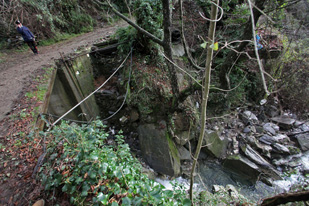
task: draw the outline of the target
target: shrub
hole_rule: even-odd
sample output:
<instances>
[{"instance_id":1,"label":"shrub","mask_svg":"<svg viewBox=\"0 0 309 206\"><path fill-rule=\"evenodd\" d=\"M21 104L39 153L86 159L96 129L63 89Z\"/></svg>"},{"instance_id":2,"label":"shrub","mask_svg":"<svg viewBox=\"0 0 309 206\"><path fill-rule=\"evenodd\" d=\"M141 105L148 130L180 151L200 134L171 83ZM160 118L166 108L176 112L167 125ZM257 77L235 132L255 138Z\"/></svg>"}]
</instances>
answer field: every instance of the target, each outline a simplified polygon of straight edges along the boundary
<instances>
[{"instance_id":1,"label":"shrub","mask_svg":"<svg viewBox=\"0 0 309 206\"><path fill-rule=\"evenodd\" d=\"M69 125L64 122L59 126L54 127L52 131L44 134L50 141L47 151L46 162L41 169L40 176L46 190L57 189L69 195L71 204L78 205L180 205L191 205L190 200L186 198L185 190L176 185L174 190L164 190L163 186L149 179L141 172L142 168L140 163L130 154L130 150L128 145L124 143L124 137L120 134L111 137L104 129L105 127L101 121L95 121L88 125Z\"/></svg>"}]
</instances>

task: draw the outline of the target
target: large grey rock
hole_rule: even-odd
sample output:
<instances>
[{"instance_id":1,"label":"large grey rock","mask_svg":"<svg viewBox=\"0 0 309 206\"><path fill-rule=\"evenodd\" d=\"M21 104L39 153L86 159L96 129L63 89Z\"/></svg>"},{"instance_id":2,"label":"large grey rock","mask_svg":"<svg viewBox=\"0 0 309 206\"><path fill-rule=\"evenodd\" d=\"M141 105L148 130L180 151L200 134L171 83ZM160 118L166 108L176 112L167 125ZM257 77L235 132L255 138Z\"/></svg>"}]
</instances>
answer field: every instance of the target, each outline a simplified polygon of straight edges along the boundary
<instances>
[{"instance_id":1,"label":"large grey rock","mask_svg":"<svg viewBox=\"0 0 309 206\"><path fill-rule=\"evenodd\" d=\"M295 119L290 118L286 116L278 116L280 117L275 117L271 118L271 120L277 123L278 123L279 127L284 130L288 130L292 128L293 128L293 124L295 123Z\"/></svg>"},{"instance_id":2,"label":"large grey rock","mask_svg":"<svg viewBox=\"0 0 309 206\"><path fill-rule=\"evenodd\" d=\"M263 152L262 154L267 157L270 158L271 158L271 156L270 152L272 151L272 147L268 145L263 144L258 141L257 140L254 136L247 136L246 139L248 143L249 143L252 148L260 150Z\"/></svg>"},{"instance_id":3,"label":"large grey rock","mask_svg":"<svg viewBox=\"0 0 309 206\"><path fill-rule=\"evenodd\" d=\"M177 149L178 147L178 151L180 156L180 160L189 160L193 159L191 157L191 153L183 146L178 146Z\"/></svg>"},{"instance_id":4,"label":"large grey rock","mask_svg":"<svg viewBox=\"0 0 309 206\"><path fill-rule=\"evenodd\" d=\"M217 132L209 130L206 130L203 142L204 148L203 146L202 151L209 153L210 153L216 157L219 158L221 158L225 156L227 150L228 140L228 139L218 135Z\"/></svg>"},{"instance_id":5,"label":"large grey rock","mask_svg":"<svg viewBox=\"0 0 309 206\"><path fill-rule=\"evenodd\" d=\"M268 168L272 167L270 163L267 161L257 152L248 145L245 145L241 147L242 150L248 158L257 164L262 166Z\"/></svg>"},{"instance_id":6,"label":"large grey rock","mask_svg":"<svg viewBox=\"0 0 309 206\"><path fill-rule=\"evenodd\" d=\"M299 128L303 131L306 132L304 131L309 131L309 127L308 123L304 123L306 124L302 124Z\"/></svg>"},{"instance_id":7,"label":"large grey rock","mask_svg":"<svg viewBox=\"0 0 309 206\"><path fill-rule=\"evenodd\" d=\"M265 114L270 117L274 117L279 115L279 111L278 108L272 105L268 106L266 106L265 109Z\"/></svg>"},{"instance_id":8,"label":"large grey rock","mask_svg":"<svg viewBox=\"0 0 309 206\"><path fill-rule=\"evenodd\" d=\"M296 136L296 137L301 149L304 151L308 151L309 149L309 133L303 133L305 134L300 134Z\"/></svg>"},{"instance_id":9,"label":"large grey rock","mask_svg":"<svg viewBox=\"0 0 309 206\"><path fill-rule=\"evenodd\" d=\"M279 126L275 125L277 124L271 123L267 123L263 125L263 129L267 132L268 132L272 135L276 135L276 134L279 130Z\"/></svg>"},{"instance_id":10,"label":"large grey rock","mask_svg":"<svg viewBox=\"0 0 309 206\"><path fill-rule=\"evenodd\" d=\"M139 135L140 145L143 157L150 166L156 171L160 173L172 176L178 176L180 173L180 160L178 151L173 141L167 135L166 127L157 127L153 124L145 124L139 126L137 131Z\"/></svg>"},{"instance_id":11,"label":"large grey rock","mask_svg":"<svg viewBox=\"0 0 309 206\"><path fill-rule=\"evenodd\" d=\"M214 194L217 193L222 193L226 192L225 188L223 187L225 186L219 185L213 185L212 187L212 191Z\"/></svg>"},{"instance_id":12,"label":"large grey rock","mask_svg":"<svg viewBox=\"0 0 309 206\"><path fill-rule=\"evenodd\" d=\"M270 145L278 142L278 140L272 136L267 135L263 135L263 136L259 138L259 141L265 144Z\"/></svg>"},{"instance_id":13,"label":"large grey rock","mask_svg":"<svg viewBox=\"0 0 309 206\"><path fill-rule=\"evenodd\" d=\"M242 150L248 158L258 165L260 166L260 171L261 171L266 174L277 180L280 179L281 179L279 172L275 170L275 168L267 161L256 151L252 149L249 145L243 145L241 148Z\"/></svg>"},{"instance_id":14,"label":"large grey rock","mask_svg":"<svg viewBox=\"0 0 309 206\"><path fill-rule=\"evenodd\" d=\"M240 117L245 124L256 124L258 123L258 119L255 114L254 114L250 111L247 111L243 112L241 115L240 113Z\"/></svg>"},{"instance_id":15,"label":"large grey rock","mask_svg":"<svg viewBox=\"0 0 309 206\"><path fill-rule=\"evenodd\" d=\"M243 131L245 133L256 133L256 128L254 126L250 125L246 127L245 127Z\"/></svg>"},{"instance_id":16,"label":"large grey rock","mask_svg":"<svg viewBox=\"0 0 309 206\"><path fill-rule=\"evenodd\" d=\"M237 200L239 198L239 194L237 190L233 185L229 184L227 186L226 184L226 189L229 193L229 195L230 195L232 199Z\"/></svg>"},{"instance_id":17,"label":"large grey rock","mask_svg":"<svg viewBox=\"0 0 309 206\"><path fill-rule=\"evenodd\" d=\"M276 144L272 145L274 149L273 151L274 151L281 154L290 154L290 152L288 148L281 144L277 143L274 143Z\"/></svg>"},{"instance_id":18,"label":"large grey rock","mask_svg":"<svg viewBox=\"0 0 309 206\"><path fill-rule=\"evenodd\" d=\"M258 166L254 163L245 157L239 154L240 155L236 155L230 156L224 161L223 166L230 169L239 174L252 179L256 179L260 173L260 170Z\"/></svg>"},{"instance_id":19,"label":"large grey rock","mask_svg":"<svg viewBox=\"0 0 309 206\"><path fill-rule=\"evenodd\" d=\"M286 143L290 142L290 139L287 135L283 134L276 134L278 135L272 137L277 140L275 141L281 143Z\"/></svg>"}]
</instances>

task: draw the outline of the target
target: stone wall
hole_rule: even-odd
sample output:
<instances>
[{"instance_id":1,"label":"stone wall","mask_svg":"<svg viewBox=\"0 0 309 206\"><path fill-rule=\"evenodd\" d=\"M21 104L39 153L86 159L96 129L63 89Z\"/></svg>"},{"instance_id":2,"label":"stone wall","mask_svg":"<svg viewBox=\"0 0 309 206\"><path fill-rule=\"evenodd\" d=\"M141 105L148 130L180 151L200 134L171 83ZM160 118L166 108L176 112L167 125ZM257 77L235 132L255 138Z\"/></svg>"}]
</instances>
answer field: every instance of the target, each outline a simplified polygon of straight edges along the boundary
<instances>
[{"instance_id":1,"label":"stone wall","mask_svg":"<svg viewBox=\"0 0 309 206\"><path fill-rule=\"evenodd\" d=\"M73 59L67 60L64 62L60 60L57 64L58 68L54 86L51 96L49 106L48 113L58 116L62 115L94 91L94 86L93 71L92 67L91 60L88 55L82 55L84 56L79 56ZM88 121L94 118L99 115L99 109L96 103L94 95L90 97L78 107L66 116L66 118L77 120L81 120Z\"/></svg>"}]
</instances>

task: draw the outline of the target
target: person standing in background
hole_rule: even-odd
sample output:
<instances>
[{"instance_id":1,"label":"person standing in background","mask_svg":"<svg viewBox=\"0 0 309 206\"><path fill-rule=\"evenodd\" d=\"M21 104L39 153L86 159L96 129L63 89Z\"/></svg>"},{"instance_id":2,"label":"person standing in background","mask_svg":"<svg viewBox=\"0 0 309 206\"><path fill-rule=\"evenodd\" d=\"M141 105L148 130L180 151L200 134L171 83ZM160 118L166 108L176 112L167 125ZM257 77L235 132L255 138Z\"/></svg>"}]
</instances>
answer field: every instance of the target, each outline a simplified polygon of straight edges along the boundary
<instances>
[{"instance_id":1,"label":"person standing in background","mask_svg":"<svg viewBox=\"0 0 309 206\"><path fill-rule=\"evenodd\" d=\"M25 26L24 27L18 19L15 23L17 26L17 32L21 34L24 40L28 45L33 52L33 53L37 55L38 54L38 50L35 42L35 38L32 32Z\"/></svg>"}]
</instances>

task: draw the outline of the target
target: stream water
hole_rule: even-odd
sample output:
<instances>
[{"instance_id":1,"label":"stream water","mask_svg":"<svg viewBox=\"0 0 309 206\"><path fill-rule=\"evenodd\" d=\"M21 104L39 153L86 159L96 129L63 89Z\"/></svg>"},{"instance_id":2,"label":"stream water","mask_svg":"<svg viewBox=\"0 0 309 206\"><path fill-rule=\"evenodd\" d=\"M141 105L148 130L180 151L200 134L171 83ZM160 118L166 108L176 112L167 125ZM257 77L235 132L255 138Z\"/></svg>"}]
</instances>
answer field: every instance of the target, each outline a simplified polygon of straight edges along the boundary
<instances>
[{"instance_id":1,"label":"stream water","mask_svg":"<svg viewBox=\"0 0 309 206\"><path fill-rule=\"evenodd\" d=\"M278 180L273 182L273 186L266 185L266 184L260 181L253 181L228 170L217 163L208 162L206 163L199 164L198 173L196 180L196 184L194 187L197 191L206 190L211 191L213 185L220 185L225 186L231 184L235 186L242 195L251 200L256 201L277 194L290 191L294 187L303 183L309 180L306 176L297 172L293 174L286 176L282 173L283 180ZM298 162L301 167L309 168L309 151L294 159L294 161ZM158 178L154 179L163 185L168 189L172 189L171 180L165 180ZM189 180L180 177L175 179L178 183L183 184L186 189L190 188L189 187ZM294 172L298 170L296 167Z\"/></svg>"}]
</instances>

